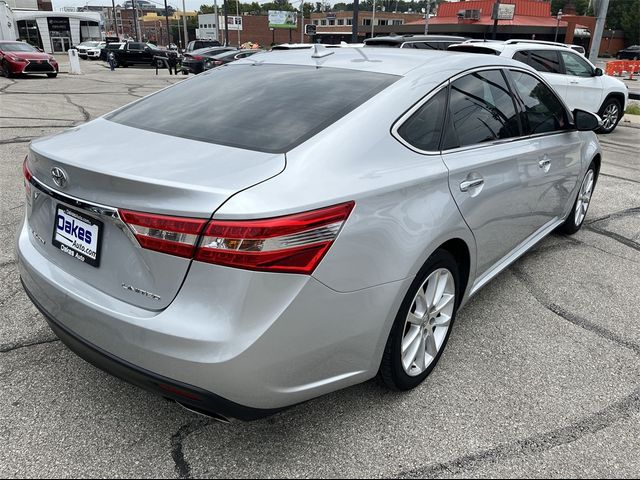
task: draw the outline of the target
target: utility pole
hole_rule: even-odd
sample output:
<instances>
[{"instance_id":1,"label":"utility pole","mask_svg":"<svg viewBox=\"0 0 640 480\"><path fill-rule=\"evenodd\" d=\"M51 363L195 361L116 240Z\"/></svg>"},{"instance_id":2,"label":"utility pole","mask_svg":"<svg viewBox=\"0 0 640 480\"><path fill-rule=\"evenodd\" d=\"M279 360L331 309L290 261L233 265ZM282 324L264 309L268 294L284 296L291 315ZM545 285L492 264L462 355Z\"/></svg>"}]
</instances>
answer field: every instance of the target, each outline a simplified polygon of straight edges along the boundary
<instances>
[{"instance_id":1,"label":"utility pole","mask_svg":"<svg viewBox=\"0 0 640 480\"><path fill-rule=\"evenodd\" d=\"M609 5L609 0L599 0L596 5L598 11L594 34L593 35L590 46L589 59L592 63L595 63L599 54L602 37Z\"/></svg>"},{"instance_id":2,"label":"utility pole","mask_svg":"<svg viewBox=\"0 0 640 480\"><path fill-rule=\"evenodd\" d=\"M215 20L216 40L220 42L220 33L219 18L219 14L217 0L214 0L214 8Z\"/></svg>"},{"instance_id":3,"label":"utility pole","mask_svg":"<svg viewBox=\"0 0 640 480\"><path fill-rule=\"evenodd\" d=\"M353 3L352 29L352 43L358 43L358 22L359 4L359 0L354 0Z\"/></svg>"},{"instance_id":4,"label":"utility pole","mask_svg":"<svg viewBox=\"0 0 640 480\"><path fill-rule=\"evenodd\" d=\"M301 16L301 36L300 43L304 43L304 0L301 0L300 12Z\"/></svg>"},{"instance_id":5,"label":"utility pole","mask_svg":"<svg viewBox=\"0 0 640 480\"><path fill-rule=\"evenodd\" d=\"M225 46L229 45L228 21L227 0L223 0L224 19L225 25Z\"/></svg>"},{"instance_id":6,"label":"utility pole","mask_svg":"<svg viewBox=\"0 0 640 480\"><path fill-rule=\"evenodd\" d=\"M113 13L113 17L114 31L116 36L119 36L117 22L117 17L116 13L115 0L112 0Z\"/></svg>"},{"instance_id":7,"label":"utility pole","mask_svg":"<svg viewBox=\"0 0 640 480\"><path fill-rule=\"evenodd\" d=\"M427 35L428 33L429 26L430 12L431 0L427 0L427 3L425 17L425 25L424 34Z\"/></svg>"},{"instance_id":8,"label":"utility pole","mask_svg":"<svg viewBox=\"0 0 640 480\"><path fill-rule=\"evenodd\" d=\"M169 47L172 42L171 41L170 29L169 24L168 9L167 0L164 0L165 10L165 17L167 33L168 42L167 47Z\"/></svg>"},{"instance_id":9,"label":"utility pole","mask_svg":"<svg viewBox=\"0 0 640 480\"><path fill-rule=\"evenodd\" d=\"M492 33L492 39L496 39L498 23L498 17L499 5L501 4L501 0L497 0L496 3L498 6L494 8L495 16Z\"/></svg>"},{"instance_id":10,"label":"utility pole","mask_svg":"<svg viewBox=\"0 0 640 480\"><path fill-rule=\"evenodd\" d=\"M376 0L373 0L372 18L371 21L371 38L375 37L374 36L375 17L376 11Z\"/></svg>"},{"instance_id":11,"label":"utility pole","mask_svg":"<svg viewBox=\"0 0 640 480\"><path fill-rule=\"evenodd\" d=\"M141 41L139 31L137 9L135 1L136 0L132 0L133 16L136 41L139 42Z\"/></svg>"},{"instance_id":12,"label":"utility pole","mask_svg":"<svg viewBox=\"0 0 640 480\"><path fill-rule=\"evenodd\" d=\"M240 48L241 43L241 39L240 28L239 24L238 24L234 22L234 26L235 25L237 29L238 41L238 48ZM237 17L240 17L240 22L242 19L240 16L239 7L239 0L236 0L236 9Z\"/></svg>"},{"instance_id":13,"label":"utility pole","mask_svg":"<svg viewBox=\"0 0 640 480\"><path fill-rule=\"evenodd\" d=\"M187 26L186 13L185 0L182 0L183 6L183 23L184 43L184 47L185 49L189 41L188 38L188 31Z\"/></svg>"}]
</instances>

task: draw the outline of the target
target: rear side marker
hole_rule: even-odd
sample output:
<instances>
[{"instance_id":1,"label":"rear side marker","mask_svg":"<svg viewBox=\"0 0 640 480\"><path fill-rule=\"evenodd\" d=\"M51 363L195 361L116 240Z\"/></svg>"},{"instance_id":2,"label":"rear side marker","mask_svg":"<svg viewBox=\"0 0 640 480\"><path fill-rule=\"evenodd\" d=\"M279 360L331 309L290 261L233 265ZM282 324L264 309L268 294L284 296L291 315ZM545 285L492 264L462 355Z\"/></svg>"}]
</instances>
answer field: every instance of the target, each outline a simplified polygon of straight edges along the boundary
<instances>
[{"instance_id":1,"label":"rear side marker","mask_svg":"<svg viewBox=\"0 0 640 480\"><path fill-rule=\"evenodd\" d=\"M354 206L354 201L302 213L266 219L233 221L196 219L180 217L173 217L120 210L121 217L129 226L142 247L153 250L209 263L251 270L286 273L311 274L332 245Z\"/></svg>"}]
</instances>

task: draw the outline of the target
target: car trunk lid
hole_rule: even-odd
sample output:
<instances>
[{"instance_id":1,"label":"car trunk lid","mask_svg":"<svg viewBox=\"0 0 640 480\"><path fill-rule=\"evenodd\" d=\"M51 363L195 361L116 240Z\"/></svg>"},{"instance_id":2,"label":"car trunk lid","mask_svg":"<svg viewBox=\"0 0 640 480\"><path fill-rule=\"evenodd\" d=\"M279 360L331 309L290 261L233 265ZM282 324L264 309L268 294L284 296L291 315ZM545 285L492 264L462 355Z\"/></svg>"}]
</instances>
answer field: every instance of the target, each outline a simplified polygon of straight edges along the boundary
<instances>
[{"instance_id":1,"label":"car trunk lid","mask_svg":"<svg viewBox=\"0 0 640 480\"><path fill-rule=\"evenodd\" d=\"M177 217L209 219L213 212L234 194L280 173L285 167L285 155L252 151L169 136L98 119L83 126L32 143L28 167L42 191L32 188L28 212L33 244L56 265L92 286L116 298L141 307L157 310L167 307L177 293L190 265L190 259L141 248L130 230L118 216L109 214L114 208ZM97 256L90 251L81 259L60 235L73 240L85 234L96 236L99 228ZM62 170L67 183L61 186L53 179ZM57 229L58 222L68 227L66 232Z\"/></svg>"}]
</instances>

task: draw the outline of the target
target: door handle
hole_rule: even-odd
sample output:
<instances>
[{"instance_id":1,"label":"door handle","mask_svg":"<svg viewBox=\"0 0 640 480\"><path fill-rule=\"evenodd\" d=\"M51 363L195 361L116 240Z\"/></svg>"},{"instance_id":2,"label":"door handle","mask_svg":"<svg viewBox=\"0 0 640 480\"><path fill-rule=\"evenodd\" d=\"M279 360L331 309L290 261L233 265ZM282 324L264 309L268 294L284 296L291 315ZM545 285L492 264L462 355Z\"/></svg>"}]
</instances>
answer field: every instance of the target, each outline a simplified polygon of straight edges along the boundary
<instances>
[{"instance_id":1,"label":"door handle","mask_svg":"<svg viewBox=\"0 0 640 480\"><path fill-rule=\"evenodd\" d=\"M543 159L538 162L540 168L545 168L550 166L551 162L549 159Z\"/></svg>"},{"instance_id":2,"label":"door handle","mask_svg":"<svg viewBox=\"0 0 640 480\"><path fill-rule=\"evenodd\" d=\"M460 185L460 189L462 192L466 192L470 189L473 188L478 187L484 184L484 179L480 178L481 179L467 180L463 181Z\"/></svg>"},{"instance_id":3,"label":"door handle","mask_svg":"<svg viewBox=\"0 0 640 480\"><path fill-rule=\"evenodd\" d=\"M568 83L576 85L580 83L577 81L571 81Z\"/></svg>"}]
</instances>

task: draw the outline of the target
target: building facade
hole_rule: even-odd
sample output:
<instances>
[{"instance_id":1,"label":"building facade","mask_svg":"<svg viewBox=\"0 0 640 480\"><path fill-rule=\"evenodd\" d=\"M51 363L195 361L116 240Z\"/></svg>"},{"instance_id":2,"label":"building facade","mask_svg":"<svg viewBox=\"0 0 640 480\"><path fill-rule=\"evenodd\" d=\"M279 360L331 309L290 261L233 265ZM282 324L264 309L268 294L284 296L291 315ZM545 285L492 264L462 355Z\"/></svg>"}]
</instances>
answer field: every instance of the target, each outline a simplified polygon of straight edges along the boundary
<instances>
[{"instance_id":1,"label":"building facade","mask_svg":"<svg viewBox=\"0 0 640 480\"><path fill-rule=\"evenodd\" d=\"M93 12L62 12L23 10L14 10L14 16L17 27L18 38L44 50L48 53L61 53L65 52L75 45L88 40L102 40L102 35L100 14Z\"/></svg>"},{"instance_id":2,"label":"building facade","mask_svg":"<svg viewBox=\"0 0 640 480\"><path fill-rule=\"evenodd\" d=\"M316 32L318 39L321 43L339 43L342 41L350 42L352 37L353 19L353 11L340 11L336 12L332 12L312 13L310 22L316 26ZM359 11L358 18L358 39L361 41L368 37L372 36L372 30L376 34L383 28L388 29L389 32L393 32L406 24L418 21L423 18L423 14L409 13L400 13L380 11L376 11L375 14L371 11Z\"/></svg>"}]
</instances>

